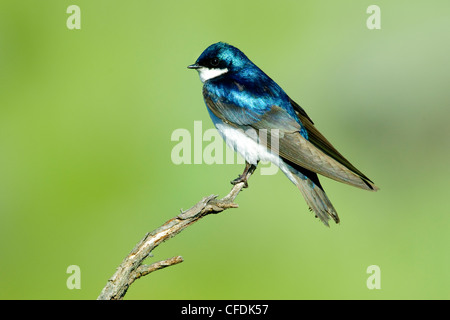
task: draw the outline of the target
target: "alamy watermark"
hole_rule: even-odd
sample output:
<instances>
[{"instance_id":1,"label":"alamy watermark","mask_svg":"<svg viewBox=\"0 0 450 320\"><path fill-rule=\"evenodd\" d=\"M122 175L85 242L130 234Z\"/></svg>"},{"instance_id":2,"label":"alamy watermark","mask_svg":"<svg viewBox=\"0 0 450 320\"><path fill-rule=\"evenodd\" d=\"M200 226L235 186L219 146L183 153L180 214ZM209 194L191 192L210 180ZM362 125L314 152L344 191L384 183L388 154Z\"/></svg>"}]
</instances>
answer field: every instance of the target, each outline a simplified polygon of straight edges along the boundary
<instances>
[{"instance_id":1,"label":"alamy watermark","mask_svg":"<svg viewBox=\"0 0 450 320\"><path fill-rule=\"evenodd\" d=\"M379 6L377 5L371 5L367 8L366 13L371 15L366 19L366 25L369 30L377 30L381 29L381 10Z\"/></svg>"},{"instance_id":2,"label":"alamy watermark","mask_svg":"<svg viewBox=\"0 0 450 320\"><path fill-rule=\"evenodd\" d=\"M377 289L381 289L381 270L379 266L377 265L371 265L367 267L366 272L366 273L371 275L366 279L366 285L369 290Z\"/></svg>"},{"instance_id":3,"label":"alamy watermark","mask_svg":"<svg viewBox=\"0 0 450 320\"><path fill-rule=\"evenodd\" d=\"M249 152L255 158L257 153L263 153L268 158L277 159L278 155L279 141L279 129L267 130L260 130L250 129L246 130L236 129L239 133L233 135L233 139L224 137L224 140L217 130L213 128L203 131L202 121L194 121L193 130L189 130L185 128L180 128L173 131L171 135L171 141L176 142L171 151L171 160L175 165L188 164L245 164L245 160L234 150L236 149L249 148L244 152ZM278 171L278 166L267 160L261 160L260 171L262 175L275 175ZM250 143L246 145L243 140L248 141ZM253 145L252 141L256 142Z\"/></svg>"},{"instance_id":4,"label":"alamy watermark","mask_svg":"<svg viewBox=\"0 0 450 320\"><path fill-rule=\"evenodd\" d=\"M71 275L67 278L66 283L66 285L68 289L72 290L73 289L81 289L81 270L79 266L77 265L69 265L66 270L66 273Z\"/></svg>"},{"instance_id":5,"label":"alamy watermark","mask_svg":"<svg viewBox=\"0 0 450 320\"><path fill-rule=\"evenodd\" d=\"M66 13L71 15L67 17L66 24L66 25L69 30L80 29L81 29L81 10L79 6L75 5L71 5L67 7Z\"/></svg>"}]
</instances>

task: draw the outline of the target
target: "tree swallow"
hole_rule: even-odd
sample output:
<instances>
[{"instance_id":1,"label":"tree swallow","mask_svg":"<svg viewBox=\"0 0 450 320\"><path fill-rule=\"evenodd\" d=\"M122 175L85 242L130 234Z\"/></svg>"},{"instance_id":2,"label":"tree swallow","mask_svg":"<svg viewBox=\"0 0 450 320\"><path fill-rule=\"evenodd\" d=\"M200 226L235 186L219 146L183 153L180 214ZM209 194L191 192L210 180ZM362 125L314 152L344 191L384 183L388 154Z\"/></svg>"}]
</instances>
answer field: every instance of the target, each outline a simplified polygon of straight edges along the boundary
<instances>
[{"instance_id":1,"label":"tree swallow","mask_svg":"<svg viewBox=\"0 0 450 320\"><path fill-rule=\"evenodd\" d=\"M379 190L371 180L344 158L316 128L314 123L304 110L285 93L282 88L252 62L238 49L226 43L220 42L208 47L189 68L197 70L203 85L203 96L212 121L226 143L246 160L245 172L231 183L244 182L247 187L246 177L248 172L255 169L259 161L269 161L277 165L288 178L296 185L303 195L310 209L327 226L330 218L339 223L338 214L324 191L317 174L366 190L374 191ZM266 133L266 139L261 139L261 133ZM273 144L277 145L276 152L273 152Z\"/></svg>"}]
</instances>

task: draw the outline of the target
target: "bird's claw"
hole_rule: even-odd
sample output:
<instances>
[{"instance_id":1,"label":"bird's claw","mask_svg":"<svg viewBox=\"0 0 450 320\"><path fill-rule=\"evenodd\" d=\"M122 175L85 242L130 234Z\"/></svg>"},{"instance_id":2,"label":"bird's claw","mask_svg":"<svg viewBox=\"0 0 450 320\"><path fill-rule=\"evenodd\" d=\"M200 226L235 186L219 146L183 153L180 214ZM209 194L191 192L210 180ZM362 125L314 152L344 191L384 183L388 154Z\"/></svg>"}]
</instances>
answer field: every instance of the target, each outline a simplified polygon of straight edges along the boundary
<instances>
[{"instance_id":1,"label":"bird's claw","mask_svg":"<svg viewBox=\"0 0 450 320\"><path fill-rule=\"evenodd\" d=\"M240 175L239 177L229 182L234 185L235 185L239 183L243 182L244 184L243 188L248 188L248 184L246 175Z\"/></svg>"}]
</instances>

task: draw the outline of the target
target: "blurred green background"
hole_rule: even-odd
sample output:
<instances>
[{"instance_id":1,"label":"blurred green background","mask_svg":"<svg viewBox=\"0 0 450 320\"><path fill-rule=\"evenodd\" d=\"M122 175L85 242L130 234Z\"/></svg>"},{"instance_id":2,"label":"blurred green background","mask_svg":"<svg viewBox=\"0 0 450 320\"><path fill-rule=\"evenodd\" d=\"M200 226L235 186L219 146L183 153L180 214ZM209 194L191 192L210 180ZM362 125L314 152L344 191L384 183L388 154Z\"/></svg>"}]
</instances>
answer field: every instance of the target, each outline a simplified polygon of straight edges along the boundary
<instances>
[{"instance_id":1,"label":"blurred green background","mask_svg":"<svg viewBox=\"0 0 450 320\"><path fill-rule=\"evenodd\" d=\"M240 208L206 218L157 248L148 263L182 254L185 262L140 279L132 285L125 299L450 299L449 207L450 113L450 2L444 1L160 1L0 1L0 299L95 299L119 263L144 235L210 193L225 195L232 186L228 183L242 171L243 165L173 165L171 133L178 128L193 129L194 120L202 120L204 130L213 127L203 102L198 74L186 69L210 43L225 41L241 49L307 111L318 127L343 154L382 189L374 194L322 178L322 183L340 215L342 223L326 228L310 213L299 191L280 173L272 176L253 175L248 188L237 197ZM73 3L81 7L81 30L68 30L66 8ZM381 30L368 30L366 8L373 3L381 7ZM81 290L68 290L66 283L68 265L81 267ZM366 268L377 264L381 270L381 290L368 290Z\"/></svg>"}]
</instances>

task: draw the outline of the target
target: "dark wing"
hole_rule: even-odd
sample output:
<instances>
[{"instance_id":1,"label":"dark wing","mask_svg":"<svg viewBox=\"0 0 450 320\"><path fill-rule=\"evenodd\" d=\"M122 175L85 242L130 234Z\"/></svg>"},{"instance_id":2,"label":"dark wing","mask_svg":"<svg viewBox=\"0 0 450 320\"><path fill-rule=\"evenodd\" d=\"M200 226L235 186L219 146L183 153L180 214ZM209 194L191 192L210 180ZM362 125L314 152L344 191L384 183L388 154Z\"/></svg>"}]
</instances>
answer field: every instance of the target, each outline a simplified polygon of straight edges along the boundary
<instances>
[{"instance_id":1,"label":"dark wing","mask_svg":"<svg viewBox=\"0 0 450 320\"><path fill-rule=\"evenodd\" d=\"M308 133L308 140L315 146L323 152L349 169L361 177L363 181L368 182L368 186L373 190L373 182L366 176L348 161L341 153L337 151L331 143L318 131L310 117L306 113L296 102L290 99L291 104Z\"/></svg>"},{"instance_id":2,"label":"dark wing","mask_svg":"<svg viewBox=\"0 0 450 320\"><path fill-rule=\"evenodd\" d=\"M364 189L371 190L377 189L372 183L349 168L324 152L302 136L299 131L301 127L293 118L289 117L285 111L277 106L273 106L271 110L264 115L260 121L251 125L251 127L257 130L266 129L268 134L267 143L274 153L278 151L279 156L287 162L291 163L338 181ZM278 143L278 147L271 142Z\"/></svg>"}]
</instances>

